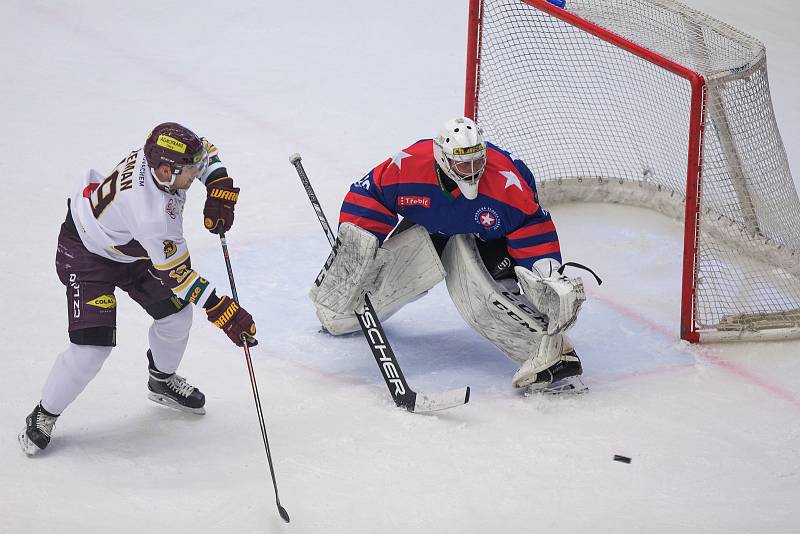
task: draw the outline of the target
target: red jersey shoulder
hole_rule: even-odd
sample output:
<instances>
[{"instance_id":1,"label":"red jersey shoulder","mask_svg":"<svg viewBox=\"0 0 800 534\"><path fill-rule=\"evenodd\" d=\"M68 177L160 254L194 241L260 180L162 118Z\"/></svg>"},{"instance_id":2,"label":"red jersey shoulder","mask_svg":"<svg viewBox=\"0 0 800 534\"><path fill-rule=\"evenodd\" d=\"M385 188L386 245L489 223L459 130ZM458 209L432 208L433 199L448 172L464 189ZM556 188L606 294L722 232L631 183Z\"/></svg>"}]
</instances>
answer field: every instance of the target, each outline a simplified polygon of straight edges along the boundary
<instances>
[{"instance_id":1,"label":"red jersey shoulder","mask_svg":"<svg viewBox=\"0 0 800 534\"><path fill-rule=\"evenodd\" d=\"M479 193L483 194L513 207L527 214L534 214L539 207L535 200L533 191L509 158L502 153L488 146L487 155L487 163L479 185Z\"/></svg>"},{"instance_id":2,"label":"red jersey shoulder","mask_svg":"<svg viewBox=\"0 0 800 534\"><path fill-rule=\"evenodd\" d=\"M426 184L438 184L435 171L432 139L418 141L410 146L399 151L375 169L375 181L382 187L403 183ZM380 168L380 177L376 176Z\"/></svg>"}]
</instances>

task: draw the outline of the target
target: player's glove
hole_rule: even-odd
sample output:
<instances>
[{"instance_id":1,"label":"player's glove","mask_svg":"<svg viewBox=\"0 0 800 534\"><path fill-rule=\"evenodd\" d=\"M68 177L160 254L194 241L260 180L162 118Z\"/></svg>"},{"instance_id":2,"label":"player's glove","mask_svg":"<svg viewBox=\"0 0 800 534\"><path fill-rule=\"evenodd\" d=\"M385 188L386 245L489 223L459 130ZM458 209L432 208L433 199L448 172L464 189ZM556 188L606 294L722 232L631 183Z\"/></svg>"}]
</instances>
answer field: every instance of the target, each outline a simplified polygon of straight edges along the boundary
<instances>
[{"instance_id":1,"label":"player's glove","mask_svg":"<svg viewBox=\"0 0 800 534\"><path fill-rule=\"evenodd\" d=\"M233 182L232 178L226 176L215 179L207 184L207 197L203 211L204 219L204 225L211 233L218 234L222 232L227 232L232 226L234 218L234 210L238 197L240 189L233 186Z\"/></svg>"},{"instance_id":2,"label":"player's glove","mask_svg":"<svg viewBox=\"0 0 800 534\"><path fill-rule=\"evenodd\" d=\"M248 346L253 346L257 345L257 341L254 337L256 333L256 326L252 317L246 310L238 305L234 300L227 296L222 296L214 306L206 311L208 320L223 330L234 343L239 346L243 346L243 337L247 340Z\"/></svg>"}]
</instances>

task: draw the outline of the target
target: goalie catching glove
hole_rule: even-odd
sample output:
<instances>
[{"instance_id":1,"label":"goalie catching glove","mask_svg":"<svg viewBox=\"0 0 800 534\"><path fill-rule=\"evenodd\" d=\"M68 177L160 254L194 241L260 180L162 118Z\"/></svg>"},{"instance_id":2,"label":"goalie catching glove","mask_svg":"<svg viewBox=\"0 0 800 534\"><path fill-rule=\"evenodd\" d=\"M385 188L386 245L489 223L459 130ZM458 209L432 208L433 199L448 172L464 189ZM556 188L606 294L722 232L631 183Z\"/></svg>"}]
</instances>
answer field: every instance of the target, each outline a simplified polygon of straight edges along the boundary
<instances>
[{"instance_id":1,"label":"goalie catching glove","mask_svg":"<svg viewBox=\"0 0 800 534\"><path fill-rule=\"evenodd\" d=\"M225 176L213 180L206 184L207 188L207 197L203 211L204 219L204 225L211 233L218 234L222 232L227 232L232 226L234 218L234 210L238 197L240 189L233 186L233 180L229 177Z\"/></svg>"},{"instance_id":2,"label":"goalie catching glove","mask_svg":"<svg viewBox=\"0 0 800 534\"><path fill-rule=\"evenodd\" d=\"M603 283L592 270L574 262L567 262L563 266L554 260L544 259L536 262L530 271L519 266L514 268L524 293L539 312L547 317L547 334L551 336L566 331L576 320L581 307L586 299L582 278L571 278L563 274L564 268L570 265L584 269L594 275L599 284Z\"/></svg>"},{"instance_id":3,"label":"goalie catching glove","mask_svg":"<svg viewBox=\"0 0 800 534\"><path fill-rule=\"evenodd\" d=\"M256 333L256 326L252 317L246 310L238 305L234 300L227 296L223 296L218 299L218 302L206 310L208 320L224 331L229 338L238 346L243 346L245 338L249 346L255 346L258 342L254 337Z\"/></svg>"}]
</instances>

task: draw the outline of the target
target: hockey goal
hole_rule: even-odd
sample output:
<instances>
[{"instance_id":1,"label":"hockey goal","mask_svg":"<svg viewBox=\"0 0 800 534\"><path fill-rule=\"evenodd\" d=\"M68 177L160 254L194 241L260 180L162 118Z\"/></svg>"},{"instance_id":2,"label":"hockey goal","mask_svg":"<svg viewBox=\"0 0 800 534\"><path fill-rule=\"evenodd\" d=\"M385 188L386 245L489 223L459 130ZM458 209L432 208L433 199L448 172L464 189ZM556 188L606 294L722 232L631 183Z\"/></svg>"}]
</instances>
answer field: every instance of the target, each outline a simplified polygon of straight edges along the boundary
<instances>
[{"instance_id":1,"label":"hockey goal","mask_svg":"<svg viewBox=\"0 0 800 534\"><path fill-rule=\"evenodd\" d=\"M542 203L547 206L566 201L613 202L651 208L685 222L680 335L691 342L720 340L800 337L800 205L773 113L767 77L765 49L760 42L719 21L672 0L568 0L562 9L545 0L471 0L468 46L465 115L479 120L489 139L525 160L535 173Z\"/></svg>"}]
</instances>

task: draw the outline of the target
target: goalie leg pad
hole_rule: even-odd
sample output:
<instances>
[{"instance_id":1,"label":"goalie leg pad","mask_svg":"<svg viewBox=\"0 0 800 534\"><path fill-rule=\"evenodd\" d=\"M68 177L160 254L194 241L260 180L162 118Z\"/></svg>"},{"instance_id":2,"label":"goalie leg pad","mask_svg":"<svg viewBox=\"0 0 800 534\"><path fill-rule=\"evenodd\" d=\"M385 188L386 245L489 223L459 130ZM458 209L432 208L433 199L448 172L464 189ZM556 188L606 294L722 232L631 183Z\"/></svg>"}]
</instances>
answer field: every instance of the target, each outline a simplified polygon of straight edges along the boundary
<instances>
[{"instance_id":1,"label":"goalie leg pad","mask_svg":"<svg viewBox=\"0 0 800 534\"><path fill-rule=\"evenodd\" d=\"M429 234L421 225L414 226L388 239L381 248L379 252L384 255L385 260L377 281L377 289L369 295L381 319L388 318L405 305L423 296L432 288L445 279L445 270Z\"/></svg>"},{"instance_id":2,"label":"goalie leg pad","mask_svg":"<svg viewBox=\"0 0 800 534\"><path fill-rule=\"evenodd\" d=\"M323 326L334 335L358 330L358 324L352 311L360 306L360 300L365 292L373 288L377 274L381 266L377 254L379 247L378 239L371 233L351 223L345 223L340 226L336 242L329 257L310 290L309 295L316 308L317 315ZM351 330L340 324L340 319L352 316L355 328Z\"/></svg>"},{"instance_id":3,"label":"goalie leg pad","mask_svg":"<svg viewBox=\"0 0 800 534\"><path fill-rule=\"evenodd\" d=\"M426 230L418 225L389 238L382 247L378 247L378 241L372 234L350 223L345 223L340 226L336 247L310 292L311 298L317 310L317 315L325 329L335 335L359 331L360 327L354 311L363 309L363 295L368 291L380 320L386 319L406 304L421 297L444 278L445 272L434 246Z\"/></svg>"},{"instance_id":4,"label":"goalie leg pad","mask_svg":"<svg viewBox=\"0 0 800 534\"><path fill-rule=\"evenodd\" d=\"M524 295L516 295L492 278L484 265L472 235L457 235L450 238L441 258L447 272L446 283L453 303L466 322L481 335L492 343L514 362L521 364L539 356L542 339L546 337L547 323L546 318L537 312ZM542 354L549 352L542 348Z\"/></svg>"}]
</instances>

